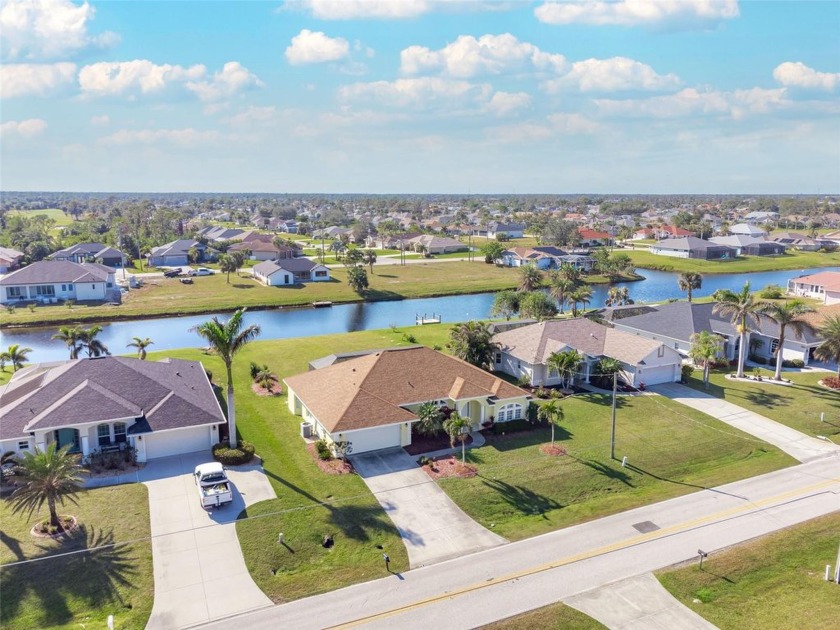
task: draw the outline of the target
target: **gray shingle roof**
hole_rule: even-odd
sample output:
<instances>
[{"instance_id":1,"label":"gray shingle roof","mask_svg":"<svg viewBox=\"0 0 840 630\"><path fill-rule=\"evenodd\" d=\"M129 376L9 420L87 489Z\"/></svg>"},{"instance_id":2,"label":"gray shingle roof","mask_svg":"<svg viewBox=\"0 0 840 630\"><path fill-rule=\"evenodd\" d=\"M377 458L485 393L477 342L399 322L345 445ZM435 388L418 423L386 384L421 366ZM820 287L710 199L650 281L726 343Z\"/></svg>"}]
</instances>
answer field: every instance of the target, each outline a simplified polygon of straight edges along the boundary
<instances>
[{"instance_id":1,"label":"gray shingle roof","mask_svg":"<svg viewBox=\"0 0 840 630\"><path fill-rule=\"evenodd\" d=\"M675 302L655 307L653 311L635 316L623 318L615 324L619 328L632 328L656 334L660 336L688 342L692 334L705 330L730 336L738 333L727 318L713 313L714 303L702 303Z\"/></svg>"},{"instance_id":2,"label":"gray shingle roof","mask_svg":"<svg viewBox=\"0 0 840 630\"><path fill-rule=\"evenodd\" d=\"M306 258L298 258L296 259L286 259L271 261L266 261L254 266L254 271L263 275L268 276L282 269L294 273L307 272L320 265Z\"/></svg>"},{"instance_id":3,"label":"gray shingle roof","mask_svg":"<svg viewBox=\"0 0 840 630\"><path fill-rule=\"evenodd\" d=\"M114 272L111 268L95 263L77 263L69 261L58 261L46 260L36 262L4 276L0 281L0 285L11 285L45 283L103 282L107 280L108 276Z\"/></svg>"}]
</instances>

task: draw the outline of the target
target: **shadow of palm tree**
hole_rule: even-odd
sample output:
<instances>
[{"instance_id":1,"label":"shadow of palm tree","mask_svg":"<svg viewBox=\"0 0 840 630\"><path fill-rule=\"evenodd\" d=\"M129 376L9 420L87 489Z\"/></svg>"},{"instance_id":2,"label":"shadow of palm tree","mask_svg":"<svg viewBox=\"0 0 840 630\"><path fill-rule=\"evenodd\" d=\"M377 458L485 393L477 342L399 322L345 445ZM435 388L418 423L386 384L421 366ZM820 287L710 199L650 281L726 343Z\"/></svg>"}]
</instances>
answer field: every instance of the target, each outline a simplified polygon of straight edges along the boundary
<instances>
[{"instance_id":1,"label":"shadow of palm tree","mask_svg":"<svg viewBox=\"0 0 840 630\"><path fill-rule=\"evenodd\" d=\"M596 460L585 460L571 456L580 463L592 469L598 473L612 479L619 481L629 487L635 487L631 480L632 479L629 474L620 469Z\"/></svg>"},{"instance_id":2,"label":"shadow of palm tree","mask_svg":"<svg viewBox=\"0 0 840 630\"><path fill-rule=\"evenodd\" d=\"M579 397L589 402L604 406L612 406L612 392L608 393L587 393ZM616 398L616 408L622 408L627 406L628 397L619 392Z\"/></svg>"},{"instance_id":3,"label":"shadow of palm tree","mask_svg":"<svg viewBox=\"0 0 840 630\"><path fill-rule=\"evenodd\" d=\"M482 478L482 484L495 491L511 506L523 514L541 515L546 519L545 512L565 507L553 499L537 493L523 486L516 486L497 479Z\"/></svg>"},{"instance_id":4,"label":"shadow of palm tree","mask_svg":"<svg viewBox=\"0 0 840 630\"><path fill-rule=\"evenodd\" d=\"M775 392L771 392L761 389L753 389L745 393L744 397L753 404L765 407L772 408L783 405L789 405L793 398L789 396L785 396Z\"/></svg>"},{"instance_id":5,"label":"shadow of palm tree","mask_svg":"<svg viewBox=\"0 0 840 630\"><path fill-rule=\"evenodd\" d=\"M4 531L0 530L0 543L4 544L14 555L17 560L24 560L24 555L20 546L20 540L7 535Z\"/></svg>"}]
</instances>

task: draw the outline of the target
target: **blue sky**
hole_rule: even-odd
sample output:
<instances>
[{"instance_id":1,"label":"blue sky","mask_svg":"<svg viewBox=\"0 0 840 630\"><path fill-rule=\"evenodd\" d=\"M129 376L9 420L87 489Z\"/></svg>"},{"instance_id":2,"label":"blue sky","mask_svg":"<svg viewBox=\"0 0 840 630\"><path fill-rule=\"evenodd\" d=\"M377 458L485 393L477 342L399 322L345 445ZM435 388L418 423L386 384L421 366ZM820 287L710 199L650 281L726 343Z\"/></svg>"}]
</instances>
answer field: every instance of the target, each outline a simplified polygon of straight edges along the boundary
<instances>
[{"instance_id":1,"label":"blue sky","mask_svg":"<svg viewBox=\"0 0 840 630\"><path fill-rule=\"evenodd\" d=\"M703 0L473 1L447 0L304 0L267 2L4 0L0 2L0 165L3 190L442 193L839 193L840 185L840 2Z\"/></svg>"}]
</instances>

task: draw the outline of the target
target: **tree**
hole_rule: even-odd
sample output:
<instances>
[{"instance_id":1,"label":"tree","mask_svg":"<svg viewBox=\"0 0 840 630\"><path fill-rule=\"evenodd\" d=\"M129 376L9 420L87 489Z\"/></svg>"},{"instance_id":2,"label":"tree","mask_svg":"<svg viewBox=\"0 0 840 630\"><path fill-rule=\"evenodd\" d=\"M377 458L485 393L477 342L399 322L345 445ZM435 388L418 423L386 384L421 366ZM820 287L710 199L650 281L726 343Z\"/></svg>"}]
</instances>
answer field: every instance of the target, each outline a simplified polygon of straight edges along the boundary
<instances>
[{"instance_id":1,"label":"tree","mask_svg":"<svg viewBox=\"0 0 840 630\"><path fill-rule=\"evenodd\" d=\"M688 303L692 301L692 292L697 289L700 289L702 285L702 275L696 272L687 271L679 274L678 279L678 286L681 291L687 292Z\"/></svg>"},{"instance_id":2,"label":"tree","mask_svg":"<svg viewBox=\"0 0 840 630\"><path fill-rule=\"evenodd\" d=\"M361 264L365 261L365 255L362 250L354 246L350 246L346 251L344 257L344 264L348 267L357 266Z\"/></svg>"},{"instance_id":3,"label":"tree","mask_svg":"<svg viewBox=\"0 0 840 630\"><path fill-rule=\"evenodd\" d=\"M133 337L133 342L128 343L126 347L133 347L137 349L138 354L138 358L145 361L147 354L146 348L154 343L150 338Z\"/></svg>"},{"instance_id":4,"label":"tree","mask_svg":"<svg viewBox=\"0 0 840 630\"><path fill-rule=\"evenodd\" d=\"M79 335L80 351L85 350L88 357L96 357L104 355L111 355L108 349L101 340L96 339L97 335L103 330L101 325L95 325L87 329L79 329Z\"/></svg>"},{"instance_id":5,"label":"tree","mask_svg":"<svg viewBox=\"0 0 840 630\"><path fill-rule=\"evenodd\" d=\"M538 413L538 417L541 421L550 423L551 427L551 444L553 447L555 440L555 426L559 426L564 418L564 413L558 400L552 400L540 406Z\"/></svg>"},{"instance_id":6,"label":"tree","mask_svg":"<svg viewBox=\"0 0 840 630\"><path fill-rule=\"evenodd\" d=\"M818 336L823 339L823 343L815 349L815 357L823 361L828 361L832 360L838 364L838 377L840 377L840 315L832 315L825 318L817 331Z\"/></svg>"},{"instance_id":7,"label":"tree","mask_svg":"<svg viewBox=\"0 0 840 630\"><path fill-rule=\"evenodd\" d=\"M566 279L572 282L575 287L581 282L581 271L575 266L569 263L562 263L557 271L558 276Z\"/></svg>"},{"instance_id":8,"label":"tree","mask_svg":"<svg viewBox=\"0 0 840 630\"><path fill-rule=\"evenodd\" d=\"M621 371L621 363L616 359L609 357L601 358L596 365L596 372L601 375L610 377Z\"/></svg>"},{"instance_id":9,"label":"tree","mask_svg":"<svg viewBox=\"0 0 840 630\"><path fill-rule=\"evenodd\" d=\"M479 248L479 250L485 258L485 263L492 264L497 260L501 258L502 254L505 250L505 248L499 241L488 241Z\"/></svg>"},{"instance_id":10,"label":"tree","mask_svg":"<svg viewBox=\"0 0 840 630\"><path fill-rule=\"evenodd\" d=\"M520 294L512 290L504 290L496 293L493 304L490 310L491 317L501 316L508 320L514 315L519 312Z\"/></svg>"},{"instance_id":11,"label":"tree","mask_svg":"<svg viewBox=\"0 0 840 630\"><path fill-rule=\"evenodd\" d=\"M13 344L8 347L8 349L0 354L0 361L11 364L14 372L23 367L28 360L28 355L33 349L26 347L21 347L20 344Z\"/></svg>"},{"instance_id":12,"label":"tree","mask_svg":"<svg viewBox=\"0 0 840 630\"><path fill-rule=\"evenodd\" d=\"M541 321L548 319L557 315L557 308L553 300L541 291L532 291L523 294L519 301L519 313L522 318L534 319Z\"/></svg>"},{"instance_id":13,"label":"tree","mask_svg":"<svg viewBox=\"0 0 840 630\"><path fill-rule=\"evenodd\" d=\"M519 283L518 290L524 292L534 291L536 289L542 284L543 276L542 272L534 266L529 264L519 267Z\"/></svg>"},{"instance_id":14,"label":"tree","mask_svg":"<svg viewBox=\"0 0 840 630\"><path fill-rule=\"evenodd\" d=\"M709 375L711 366L719 355L723 338L706 330L692 334L690 338L691 344L689 355L695 364L703 367L703 380L704 386L707 390L709 386Z\"/></svg>"},{"instance_id":15,"label":"tree","mask_svg":"<svg viewBox=\"0 0 840 630\"><path fill-rule=\"evenodd\" d=\"M760 316L774 322L779 328L779 335L776 350L776 364L774 380L781 380L784 347L786 330L789 326L794 332L797 338L801 339L806 331L813 331L813 326L801 317L806 314L815 312L815 310L800 300L791 300L783 303L775 302L761 302L759 312Z\"/></svg>"},{"instance_id":16,"label":"tree","mask_svg":"<svg viewBox=\"0 0 840 630\"><path fill-rule=\"evenodd\" d=\"M198 325L192 329L208 342L209 346L222 360L226 368L227 380L227 401L229 436L229 444L230 448L236 448L238 444L236 434L234 396L234 390L232 374L232 363L235 354L260 334L261 330L258 325L252 324L244 328L244 316L247 309L243 308L236 311L227 322L222 322L216 317Z\"/></svg>"},{"instance_id":17,"label":"tree","mask_svg":"<svg viewBox=\"0 0 840 630\"><path fill-rule=\"evenodd\" d=\"M475 366L489 369L494 364L494 355L498 345L492 342L492 335L488 325L477 321L471 321L455 325L450 330L450 342L448 346L455 356Z\"/></svg>"},{"instance_id":18,"label":"tree","mask_svg":"<svg viewBox=\"0 0 840 630\"><path fill-rule=\"evenodd\" d=\"M419 434L430 436L439 433L442 429L442 423L443 417L439 406L435 402L429 401L420 405L417 411L418 423L414 426Z\"/></svg>"},{"instance_id":19,"label":"tree","mask_svg":"<svg viewBox=\"0 0 840 630\"><path fill-rule=\"evenodd\" d=\"M369 286L368 278L366 270L362 267L355 266L349 268L347 271L349 286L358 294L363 294Z\"/></svg>"},{"instance_id":20,"label":"tree","mask_svg":"<svg viewBox=\"0 0 840 630\"><path fill-rule=\"evenodd\" d=\"M566 295L566 303L572 306L573 313L573 317L577 317L578 312L577 307L577 303L583 303L585 311L585 305L588 304L592 296L592 288L587 285L578 287Z\"/></svg>"},{"instance_id":21,"label":"tree","mask_svg":"<svg viewBox=\"0 0 840 630\"><path fill-rule=\"evenodd\" d=\"M731 317L731 322L736 328L739 334L739 346L738 365L736 377L744 378L744 363L747 350L747 338L750 331L749 322L753 322L757 324L759 320L760 303L756 302L750 291L750 283L746 282L741 291L737 293L727 289L715 291L713 297L717 302L713 308L713 313Z\"/></svg>"},{"instance_id":22,"label":"tree","mask_svg":"<svg viewBox=\"0 0 840 630\"><path fill-rule=\"evenodd\" d=\"M450 439L450 445L454 448L456 440L461 442L462 450L462 463L465 463L465 445L466 441L469 436L471 427L471 422L469 418L464 418L455 410L443 424L443 427Z\"/></svg>"},{"instance_id":23,"label":"tree","mask_svg":"<svg viewBox=\"0 0 840 630\"><path fill-rule=\"evenodd\" d=\"M82 348L81 343L81 329L77 327L64 326L59 328L59 331L50 338L63 341L68 346L71 361L78 358L78 354Z\"/></svg>"},{"instance_id":24,"label":"tree","mask_svg":"<svg viewBox=\"0 0 840 630\"><path fill-rule=\"evenodd\" d=\"M571 349L550 354L546 362L547 367L551 370L556 371L560 379L561 387L565 388L574 384L574 378L580 367L583 361L583 356L576 350Z\"/></svg>"},{"instance_id":25,"label":"tree","mask_svg":"<svg viewBox=\"0 0 840 630\"><path fill-rule=\"evenodd\" d=\"M566 295L575 289L577 283L562 274L560 270L556 270L550 274L549 283L549 294L558 302L560 309L560 313L563 314L566 300Z\"/></svg>"},{"instance_id":26,"label":"tree","mask_svg":"<svg viewBox=\"0 0 840 630\"><path fill-rule=\"evenodd\" d=\"M269 369L265 368L258 371L256 375L254 380L262 387L271 393L275 382L275 376Z\"/></svg>"},{"instance_id":27,"label":"tree","mask_svg":"<svg viewBox=\"0 0 840 630\"><path fill-rule=\"evenodd\" d=\"M57 504L64 505L65 499L77 504L77 495L82 483L81 474L87 472L79 465L79 456L69 454L70 444L57 450L57 443L52 441L44 452L36 447L34 453L25 452L17 470L19 486L12 495L13 513L24 511L28 513L29 518L46 503L50 514L50 525L60 530L62 525L57 512Z\"/></svg>"},{"instance_id":28,"label":"tree","mask_svg":"<svg viewBox=\"0 0 840 630\"><path fill-rule=\"evenodd\" d=\"M364 263L368 265L370 269L370 273L373 274L373 269L374 265L377 261L377 255L375 251L371 249L366 249L364 252Z\"/></svg>"},{"instance_id":29,"label":"tree","mask_svg":"<svg viewBox=\"0 0 840 630\"><path fill-rule=\"evenodd\" d=\"M618 287L612 286L608 291L608 295L605 301L605 306L619 306L632 303L629 295L629 291L627 287Z\"/></svg>"},{"instance_id":30,"label":"tree","mask_svg":"<svg viewBox=\"0 0 840 630\"><path fill-rule=\"evenodd\" d=\"M226 280L229 285L229 278L231 273L236 272L237 268L238 268L234 257L228 254L225 254L220 257L218 262L220 271L226 274L227 278Z\"/></svg>"}]
</instances>

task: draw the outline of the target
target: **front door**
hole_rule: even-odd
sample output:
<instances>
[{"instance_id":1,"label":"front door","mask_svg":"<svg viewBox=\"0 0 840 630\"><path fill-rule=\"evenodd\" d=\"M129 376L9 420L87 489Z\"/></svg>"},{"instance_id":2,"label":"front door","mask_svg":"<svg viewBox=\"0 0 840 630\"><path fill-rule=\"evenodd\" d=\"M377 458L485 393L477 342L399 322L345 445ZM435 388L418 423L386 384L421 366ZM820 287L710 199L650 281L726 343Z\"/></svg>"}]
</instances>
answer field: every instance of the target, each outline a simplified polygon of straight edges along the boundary
<instances>
[{"instance_id":1,"label":"front door","mask_svg":"<svg viewBox=\"0 0 840 630\"><path fill-rule=\"evenodd\" d=\"M59 449L69 444L70 446L70 452L76 453L80 451L79 434L78 430L70 428L56 430L54 433L55 439Z\"/></svg>"}]
</instances>

